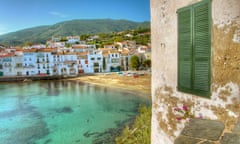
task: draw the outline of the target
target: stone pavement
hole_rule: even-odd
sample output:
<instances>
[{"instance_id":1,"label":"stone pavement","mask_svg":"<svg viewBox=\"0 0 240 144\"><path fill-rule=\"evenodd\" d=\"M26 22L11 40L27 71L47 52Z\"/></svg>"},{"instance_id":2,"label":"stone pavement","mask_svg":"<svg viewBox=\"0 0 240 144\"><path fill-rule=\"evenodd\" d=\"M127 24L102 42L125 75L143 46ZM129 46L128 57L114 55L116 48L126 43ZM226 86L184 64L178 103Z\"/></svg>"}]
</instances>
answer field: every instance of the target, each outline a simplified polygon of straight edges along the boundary
<instances>
[{"instance_id":1,"label":"stone pavement","mask_svg":"<svg viewBox=\"0 0 240 144\"><path fill-rule=\"evenodd\" d=\"M189 123L189 124L185 126L179 137L176 138L174 144L240 144L240 121L236 123L236 124L232 131L230 132L223 133L225 127L223 123L219 121L213 120L196 119L192 119Z\"/></svg>"}]
</instances>

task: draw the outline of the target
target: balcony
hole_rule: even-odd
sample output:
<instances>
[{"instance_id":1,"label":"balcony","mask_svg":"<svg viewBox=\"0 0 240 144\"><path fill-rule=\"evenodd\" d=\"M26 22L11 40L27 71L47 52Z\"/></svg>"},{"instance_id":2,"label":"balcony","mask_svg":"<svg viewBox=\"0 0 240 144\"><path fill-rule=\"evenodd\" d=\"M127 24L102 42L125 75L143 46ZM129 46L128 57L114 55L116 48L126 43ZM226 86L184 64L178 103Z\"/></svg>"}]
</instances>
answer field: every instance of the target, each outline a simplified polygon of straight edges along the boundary
<instances>
[{"instance_id":1,"label":"balcony","mask_svg":"<svg viewBox=\"0 0 240 144\"><path fill-rule=\"evenodd\" d=\"M4 67L12 67L12 65L10 64L4 64Z\"/></svg>"},{"instance_id":2,"label":"balcony","mask_svg":"<svg viewBox=\"0 0 240 144\"><path fill-rule=\"evenodd\" d=\"M17 63L15 66L15 68L23 68L23 67L22 63Z\"/></svg>"},{"instance_id":3,"label":"balcony","mask_svg":"<svg viewBox=\"0 0 240 144\"><path fill-rule=\"evenodd\" d=\"M66 65L73 65L77 64L77 61L71 60L65 60L64 63Z\"/></svg>"}]
</instances>

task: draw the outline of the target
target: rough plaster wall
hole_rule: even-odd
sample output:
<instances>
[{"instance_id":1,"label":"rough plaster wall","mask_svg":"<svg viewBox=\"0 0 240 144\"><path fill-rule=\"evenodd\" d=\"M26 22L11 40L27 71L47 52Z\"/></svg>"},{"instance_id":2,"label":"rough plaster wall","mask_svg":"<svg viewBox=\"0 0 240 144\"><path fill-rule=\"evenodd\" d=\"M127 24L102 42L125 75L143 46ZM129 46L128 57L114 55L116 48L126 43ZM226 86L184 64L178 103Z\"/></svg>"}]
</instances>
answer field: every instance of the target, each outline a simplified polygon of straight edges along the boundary
<instances>
[{"instance_id":1,"label":"rough plaster wall","mask_svg":"<svg viewBox=\"0 0 240 144\"><path fill-rule=\"evenodd\" d=\"M220 85L223 85L230 81L231 81L240 85L240 33L239 35L240 27L240 1L238 0L217 0L213 1L213 34L213 83Z\"/></svg>"},{"instance_id":2,"label":"rough plaster wall","mask_svg":"<svg viewBox=\"0 0 240 144\"><path fill-rule=\"evenodd\" d=\"M213 33L212 56L212 94L211 99L204 99L200 97L182 93L177 91L177 17L176 13L177 9L199 1L200 0L151 0L151 18L152 40L152 101L153 105L152 126L152 144L171 144L179 134L183 128L185 123L184 120L178 123L176 120L176 114L173 109L177 106L180 107L184 104L187 104L192 114L196 116L201 115L205 118L212 119L217 119L223 121L226 125L226 130L230 130L239 115L240 103L240 46L240 38L238 39L240 20L239 21L240 9L240 0L212 0L212 10L213 24L212 29Z\"/></svg>"},{"instance_id":3,"label":"rough plaster wall","mask_svg":"<svg viewBox=\"0 0 240 144\"><path fill-rule=\"evenodd\" d=\"M156 144L160 144L164 143L165 144L172 143L173 139L168 137L168 133L166 133L166 129L161 128L160 124L164 125L164 121L160 123L159 114L164 114L160 116L167 121L168 117L162 112L169 107L165 105L159 100L162 99L157 96L159 92L155 91L166 84L166 83L175 89L177 82L177 28L177 16L176 12L178 8L185 6L194 1L190 0L177 1L178 7L176 7L176 1L162 0L151 0L151 17L152 41L151 39L152 47L152 58L155 58L152 62L152 92L153 98L152 96L153 105L157 103L159 105L154 108L153 107L152 128L152 143Z\"/></svg>"},{"instance_id":4,"label":"rough plaster wall","mask_svg":"<svg viewBox=\"0 0 240 144\"><path fill-rule=\"evenodd\" d=\"M240 27L240 0L214 0L212 5L212 15L213 19L212 32L213 35L212 40L212 76L212 95L211 99L213 103L211 106L211 109L217 117L220 120L225 123L226 129L227 131L232 129L233 125L237 118L239 119L240 113L240 33L239 35Z\"/></svg>"},{"instance_id":5,"label":"rough plaster wall","mask_svg":"<svg viewBox=\"0 0 240 144\"><path fill-rule=\"evenodd\" d=\"M218 25L218 27L222 27L222 26L231 24L232 22L232 21L236 20L236 19L240 14L240 1L238 0L213 0L212 9L213 12L212 13L213 21L214 25Z\"/></svg>"}]
</instances>

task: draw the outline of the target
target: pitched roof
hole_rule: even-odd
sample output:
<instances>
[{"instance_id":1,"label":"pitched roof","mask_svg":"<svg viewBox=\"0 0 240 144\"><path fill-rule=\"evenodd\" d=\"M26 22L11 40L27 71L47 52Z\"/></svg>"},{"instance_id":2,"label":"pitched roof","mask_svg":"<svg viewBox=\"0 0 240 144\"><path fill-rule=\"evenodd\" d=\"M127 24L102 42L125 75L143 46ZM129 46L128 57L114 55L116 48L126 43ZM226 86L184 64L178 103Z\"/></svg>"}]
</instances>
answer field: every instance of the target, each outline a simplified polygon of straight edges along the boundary
<instances>
[{"instance_id":1,"label":"pitched roof","mask_svg":"<svg viewBox=\"0 0 240 144\"><path fill-rule=\"evenodd\" d=\"M88 55L88 52L76 52L77 55L82 56Z\"/></svg>"},{"instance_id":2,"label":"pitched roof","mask_svg":"<svg viewBox=\"0 0 240 144\"><path fill-rule=\"evenodd\" d=\"M3 54L4 53L0 54L0 58L9 57L13 57L15 55L11 53L5 53Z\"/></svg>"},{"instance_id":3,"label":"pitched roof","mask_svg":"<svg viewBox=\"0 0 240 144\"><path fill-rule=\"evenodd\" d=\"M38 50L36 49L23 49L23 52L27 53L28 52L36 52Z\"/></svg>"}]
</instances>

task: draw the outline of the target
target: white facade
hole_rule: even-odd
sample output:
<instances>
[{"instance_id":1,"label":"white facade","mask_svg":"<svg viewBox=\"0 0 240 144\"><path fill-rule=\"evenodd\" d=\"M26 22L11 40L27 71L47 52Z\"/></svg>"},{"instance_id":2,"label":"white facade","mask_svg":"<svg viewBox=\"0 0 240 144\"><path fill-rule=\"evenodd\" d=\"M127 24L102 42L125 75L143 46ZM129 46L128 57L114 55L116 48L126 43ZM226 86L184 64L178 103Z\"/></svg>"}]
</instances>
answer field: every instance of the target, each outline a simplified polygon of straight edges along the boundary
<instances>
[{"instance_id":1,"label":"white facade","mask_svg":"<svg viewBox=\"0 0 240 144\"><path fill-rule=\"evenodd\" d=\"M67 39L67 43L72 44L73 44L80 43L78 44L82 43L84 43L80 41L80 37L78 36L68 36Z\"/></svg>"},{"instance_id":2,"label":"white facade","mask_svg":"<svg viewBox=\"0 0 240 144\"><path fill-rule=\"evenodd\" d=\"M26 76L31 75L37 75L37 65L36 61L37 63L36 57L36 53L32 52L26 52L25 54L24 52L23 59L23 65L24 71L23 75L28 75Z\"/></svg>"},{"instance_id":3,"label":"white facade","mask_svg":"<svg viewBox=\"0 0 240 144\"><path fill-rule=\"evenodd\" d=\"M63 59L63 67L62 72L64 72L63 76L64 75L74 76L78 75L78 66L77 61L78 63L77 55L75 54L65 54L67 55L62 55ZM66 71L63 70L65 69Z\"/></svg>"},{"instance_id":4,"label":"white facade","mask_svg":"<svg viewBox=\"0 0 240 144\"><path fill-rule=\"evenodd\" d=\"M8 56L0 58L2 59L2 68L3 76L15 76L14 73L13 58L12 56Z\"/></svg>"},{"instance_id":5,"label":"white facade","mask_svg":"<svg viewBox=\"0 0 240 144\"><path fill-rule=\"evenodd\" d=\"M53 67L53 75L57 75L72 76L76 76L78 74L77 55L73 54L65 54L67 55L61 54L56 54L58 55L53 55L53 64L52 69Z\"/></svg>"},{"instance_id":6,"label":"white facade","mask_svg":"<svg viewBox=\"0 0 240 144\"><path fill-rule=\"evenodd\" d=\"M12 62L13 70L12 68L13 72L13 75L20 76L24 75L23 62L23 56L13 56L12 58Z\"/></svg>"},{"instance_id":7,"label":"white facade","mask_svg":"<svg viewBox=\"0 0 240 144\"><path fill-rule=\"evenodd\" d=\"M108 57L106 57L106 71L109 72L113 72L120 71L120 54L116 51L111 51L108 55Z\"/></svg>"},{"instance_id":8,"label":"white facade","mask_svg":"<svg viewBox=\"0 0 240 144\"><path fill-rule=\"evenodd\" d=\"M52 75L52 68L51 70L53 60L52 57L51 52L37 52L36 55L37 70L37 74L40 75Z\"/></svg>"},{"instance_id":9,"label":"white facade","mask_svg":"<svg viewBox=\"0 0 240 144\"><path fill-rule=\"evenodd\" d=\"M90 73L95 73L102 72L102 68L103 60L102 54L98 53L94 54L88 54L88 70L86 70Z\"/></svg>"}]
</instances>

